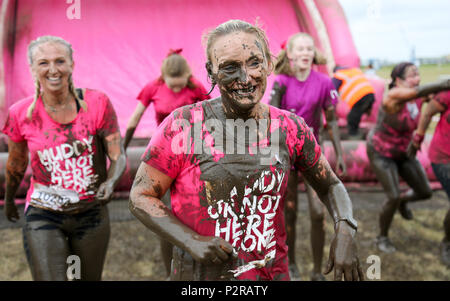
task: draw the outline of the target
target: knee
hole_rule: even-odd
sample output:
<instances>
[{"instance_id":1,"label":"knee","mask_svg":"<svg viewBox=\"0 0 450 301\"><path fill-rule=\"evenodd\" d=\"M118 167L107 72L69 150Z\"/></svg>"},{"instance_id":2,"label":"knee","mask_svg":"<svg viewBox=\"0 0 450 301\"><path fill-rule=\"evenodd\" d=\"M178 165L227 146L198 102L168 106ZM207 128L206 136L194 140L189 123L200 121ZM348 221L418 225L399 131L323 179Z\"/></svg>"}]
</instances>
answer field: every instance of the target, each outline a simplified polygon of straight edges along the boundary
<instances>
[{"instance_id":1,"label":"knee","mask_svg":"<svg viewBox=\"0 0 450 301\"><path fill-rule=\"evenodd\" d=\"M423 190L416 194L419 196L417 197L421 200L426 199L428 199L432 197L432 191L430 187L427 187L427 188Z\"/></svg>"}]
</instances>

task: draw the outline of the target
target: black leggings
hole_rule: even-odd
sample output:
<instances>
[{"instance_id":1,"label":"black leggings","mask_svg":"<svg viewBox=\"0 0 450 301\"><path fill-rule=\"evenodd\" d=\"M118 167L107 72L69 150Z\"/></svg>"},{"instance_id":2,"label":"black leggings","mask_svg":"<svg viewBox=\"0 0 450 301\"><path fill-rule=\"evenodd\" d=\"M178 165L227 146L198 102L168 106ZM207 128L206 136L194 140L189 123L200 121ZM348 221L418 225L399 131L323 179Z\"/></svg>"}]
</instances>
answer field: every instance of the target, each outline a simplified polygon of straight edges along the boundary
<instances>
[{"instance_id":1,"label":"black leggings","mask_svg":"<svg viewBox=\"0 0 450 301\"><path fill-rule=\"evenodd\" d=\"M383 207L380 218L381 235L386 236L395 211L402 201L410 202L423 200L431 197L432 193L427 176L420 162L415 158L405 158L401 160L396 160L382 156L374 149L371 143L367 143L367 153L372 167L388 198ZM399 185L399 177L400 175L412 189L405 193L401 193Z\"/></svg>"},{"instance_id":2,"label":"black leggings","mask_svg":"<svg viewBox=\"0 0 450 301\"><path fill-rule=\"evenodd\" d=\"M80 280L101 280L101 276L110 235L110 227L108 210L106 206L96 205L94 207L78 214L71 215L58 213L30 206L25 215L26 222L23 228L23 237L24 247L33 280L67 280L67 271L71 262L67 263L68 256L77 255L80 259Z\"/></svg>"}]
</instances>

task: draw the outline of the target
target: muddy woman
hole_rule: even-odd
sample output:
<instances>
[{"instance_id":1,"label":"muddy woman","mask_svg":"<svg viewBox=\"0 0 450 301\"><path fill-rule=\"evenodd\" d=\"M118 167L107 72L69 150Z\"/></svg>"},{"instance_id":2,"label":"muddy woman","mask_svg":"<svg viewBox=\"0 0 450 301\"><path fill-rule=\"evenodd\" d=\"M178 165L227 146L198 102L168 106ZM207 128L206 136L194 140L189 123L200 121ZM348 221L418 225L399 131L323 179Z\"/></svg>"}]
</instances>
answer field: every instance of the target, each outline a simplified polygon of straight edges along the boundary
<instances>
[{"instance_id":1,"label":"muddy woman","mask_svg":"<svg viewBox=\"0 0 450 301\"><path fill-rule=\"evenodd\" d=\"M331 169L311 131L299 116L260 102L267 86L267 78L273 68L266 36L260 28L239 20L230 20L213 29L206 37L207 70L212 84L219 87L221 97L177 109L166 118L153 136L142 158L130 195L130 210L144 225L175 246L171 272L171 280L289 280L285 224L283 211L290 168L294 166L302 172L334 218L335 231L326 272L334 271L335 280L361 280L363 276L358 260L354 236L357 228L352 212L352 204L344 187ZM161 198L169 187L171 192L171 211L164 205Z\"/></svg>"},{"instance_id":2,"label":"muddy woman","mask_svg":"<svg viewBox=\"0 0 450 301\"><path fill-rule=\"evenodd\" d=\"M335 107L338 101L338 94L330 78L326 75L312 69L312 64L326 64L326 59L315 48L313 37L306 33L297 33L289 37L284 49L279 52L275 68L276 76L271 93L270 104L279 108L290 111L303 118L307 125L312 129L317 142L322 121L322 111L326 117L328 133L331 138L336 155L336 172L345 174L346 168L343 158L339 132L335 111ZM314 265L310 280L326 280L322 274L322 264L325 239L325 207L309 184L305 182L308 199L311 225L310 239ZM292 169L289 176L288 189L285 204L286 227L289 263L289 270L292 280L300 280L300 276L296 262L295 253L297 209L298 203L298 188L299 178L298 171Z\"/></svg>"},{"instance_id":3,"label":"muddy woman","mask_svg":"<svg viewBox=\"0 0 450 301\"><path fill-rule=\"evenodd\" d=\"M367 139L367 152L370 163L387 196L387 200L383 204L379 217L379 223L380 231L376 241L377 246L380 251L387 253L395 252L396 248L389 238L388 233L395 213L397 209L403 218L410 220L414 218L412 212L408 207L408 203L427 199L431 197L432 193L425 171L419 161L413 156L408 155L407 148L413 136L418 143L424 137L413 133L418 125L421 108L428 95L450 89L450 80L442 81L419 86L420 80L419 71L415 65L409 62L404 62L396 65L391 72L391 81L388 92L384 98L379 110L375 127L369 133ZM410 188L405 192L400 191L399 182L400 175Z\"/></svg>"},{"instance_id":4,"label":"muddy woman","mask_svg":"<svg viewBox=\"0 0 450 301\"><path fill-rule=\"evenodd\" d=\"M32 172L31 182L26 196L25 217L25 224L23 228L23 239L25 251L33 280L67 280L67 260L69 255L77 255L80 260L80 280L101 280L103 267L110 234L109 216L106 204L110 199L114 189L126 167L126 159L121 140L116 114L107 96L101 92L89 89L75 89L72 77L74 66L71 44L61 38L52 36L42 36L31 42L28 47L28 60L35 83L35 96L19 101L11 107L3 131L9 138L8 146L9 150L6 171L5 213L8 220L15 222L19 217L18 210L14 202L16 192L30 160ZM107 157L111 163L107 170Z\"/></svg>"}]
</instances>

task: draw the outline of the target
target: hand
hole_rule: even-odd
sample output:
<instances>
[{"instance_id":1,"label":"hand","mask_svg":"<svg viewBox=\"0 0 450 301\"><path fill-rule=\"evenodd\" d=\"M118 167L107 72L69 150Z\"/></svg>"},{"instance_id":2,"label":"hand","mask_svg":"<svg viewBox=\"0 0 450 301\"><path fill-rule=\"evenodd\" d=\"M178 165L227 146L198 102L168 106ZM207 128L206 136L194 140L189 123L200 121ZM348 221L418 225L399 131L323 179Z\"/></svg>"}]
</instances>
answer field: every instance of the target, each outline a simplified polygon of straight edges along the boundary
<instances>
[{"instance_id":1,"label":"hand","mask_svg":"<svg viewBox=\"0 0 450 301\"><path fill-rule=\"evenodd\" d=\"M192 241L192 245L188 248L190 253L195 260L200 262L204 264L221 264L227 261L231 258L233 252L233 248L231 244L223 239L219 237L212 237L200 236Z\"/></svg>"},{"instance_id":2,"label":"hand","mask_svg":"<svg viewBox=\"0 0 450 301\"><path fill-rule=\"evenodd\" d=\"M343 159L342 155L341 155L337 157L336 166L336 172L338 176L345 176L346 174L346 165Z\"/></svg>"},{"instance_id":3,"label":"hand","mask_svg":"<svg viewBox=\"0 0 450 301\"><path fill-rule=\"evenodd\" d=\"M421 146L417 146L413 141L411 141L408 146L406 152L407 156L410 158L415 158L418 150L420 147Z\"/></svg>"},{"instance_id":4,"label":"hand","mask_svg":"<svg viewBox=\"0 0 450 301\"><path fill-rule=\"evenodd\" d=\"M358 257L357 256L356 244L353 237L355 231L344 221L339 222L337 231L331 245L329 259L324 274L330 273L334 266L334 281L341 281L343 276L346 281L353 281L364 280L364 275L360 266Z\"/></svg>"},{"instance_id":5,"label":"hand","mask_svg":"<svg viewBox=\"0 0 450 301\"><path fill-rule=\"evenodd\" d=\"M107 204L110 200L112 196L114 190L113 183L109 182L110 181L106 181L100 185L97 191L96 198L103 205Z\"/></svg>"},{"instance_id":6,"label":"hand","mask_svg":"<svg viewBox=\"0 0 450 301\"><path fill-rule=\"evenodd\" d=\"M17 207L14 202L5 202L4 207L4 212L7 219L11 222L15 222L20 219Z\"/></svg>"}]
</instances>

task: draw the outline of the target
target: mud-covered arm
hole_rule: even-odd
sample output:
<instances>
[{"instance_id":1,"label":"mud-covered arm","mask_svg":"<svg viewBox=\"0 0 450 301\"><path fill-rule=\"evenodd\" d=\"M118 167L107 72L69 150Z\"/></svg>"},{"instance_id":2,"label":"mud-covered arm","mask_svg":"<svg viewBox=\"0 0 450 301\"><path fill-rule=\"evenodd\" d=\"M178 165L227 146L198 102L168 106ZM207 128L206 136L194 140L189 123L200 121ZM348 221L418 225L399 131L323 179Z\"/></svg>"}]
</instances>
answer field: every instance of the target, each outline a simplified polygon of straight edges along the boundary
<instances>
[{"instance_id":1,"label":"mud-covered arm","mask_svg":"<svg viewBox=\"0 0 450 301\"><path fill-rule=\"evenodd\" d=\"M430 94L437 93L446 90L450 90L450 79L427 84L416 87L415 88L397 87L392 88L387 94L387 95L383 100L383 105L386 110L390 113L394 113L398 112L403 104L415 98L428 96Z\"/></svg>"},{"instance_id":2,"label":"mud-covered arm","mask_svg":"<svg viewBox=\"0 0 450 301\"><path fill-rule=\"evenodd\" d=\"M337 160L336 161L336 172L341 175L346 175L346 167L345 163L343 159L343 154L339 130L334 106L329 106L325 111L325 115L327 123L327 129L333 145L336 155Z\"/></svg>"},{"instance_id":3,"label":"mud-covered arm","mask_svg":"<svg viewBox=\"0 0 450 301\"><path fill-rule=\"evenodd\" d=\"M275 107L280 108L282 98L286 91L286 86L282 85L279 83L275 81L270 95L270 105L274 106Z\"/></svg>"},{"instance_id":4,"label":"mud-covered arm","mask_svg":"<svg viewBox=\"0 0 450 301\"><path fill-rule=\"evenodd\" d=\"M8 156L5 173L6 177L5 206L4 208L5 214L8 220L14 222L19 219L17 208L14 202L16 193L24 176L28 163L28 149L26 141L24 141L17 143L9 139L8 142Z\"/></svg>"},{"instance_id":5,"label":"mud-covered arm","mask_svg":"<svg viewBox=\"0 0 450 301\"><path fill-rule=\"evenodd\" d=\"M353 217L352 203L344 186L334 173L328 163L323 153L318 162L311 168L303 172L304 177L317 193L322 202L324 203L334 220L335 226L335 235L331 244L329 258L325 272L326 275L334 269L334 280L342 280L343 275L345 280L363 280L364 276L360 266L356 248L356 243L354 239L357 225Z\"/></svg>"},{"instance_id":6,"label":"mud-covered arm","mask_svg":"<svg viewBox=\"0 0 450 301\"><path fill-rule=\"evenodd\" d=\"M418 134L424 136L427 129L434 115L444 112L446 108L441 104L435 100L433 98L427 105L420 117L418 127L416 131Z\"/></svg>"},{"instance_id":7,"label":"mud-covered arm","mask_svg":"<svg viewBox=\"0 0 450 301\"><path fill-rule=\"evenodd\" d=\"M141 163L136 175L130 194L129 208L133 215L143 223L147 227L162 238L183 249L190 253L195 260L208 264L220 263L228 260L233 249L229 243L218 237L209 237L200 235L182 223L167 207L161 200L173 181L170 177L146 163Z\"/></svg>"},{"instance_id":8,"label":"mud-covered arm","mask_svg":"<svg viewBox=\"0 0 450 301\"><path fill-rule=\"evenodd\" d=\"M140 102L139 101L128 123L124 139L124 149L126 150L131 140L143 114L147 108Z\"/></svg>"},{"instance_id":9,"label":"mud-covered arm","mask_svg":"<svg viewBox=\"0 0 450 301\"><path fill-rule=\"evenodd\" d=\"M425 136L426 131L432 119L432 117L438 113L441 113L445 111L445 107L434 99L432 99L427 105L420 117L418 127L414 133L412 139L409 144L407 148L407 155L410 157L416 157L417 152L420 148Z\"/></svg>"},{"instance_id":10,"label":"mud-covered arm","mask_svg":"<svg viewBox=\"0 0 450 301\"><path fill-rule=\"evenodd\" d=\"M321 200L325 205L333 218L336 226L344 221L344 224L348 224L348 232L352 235L356 233L354 227L356 223L353 217L352 203L346 190L343 184L332 170L327 160L322 153L318 161L314 166L307 170L302 172L302 173L308 182L314 189Z\"/></svg>"},{"instance_id":11,"label":"mud-covered arm","mask_svg":"<svg viewBox=\"0 0 450 301\"><path fill-rule=\"evenodd\" d=\"M107 174L107 178L105 182L100 185L97 194L96 198L104 204L110 200L112 196L114 189L118 183L126 168L126 157L124 149L121 140L120 132L118 131L103 138L103 144L105 145L106 153L110 161L110 165Z\"/></svg>"}]
</instances>

